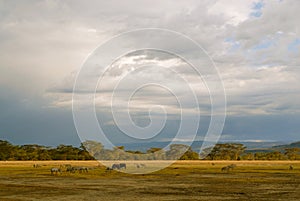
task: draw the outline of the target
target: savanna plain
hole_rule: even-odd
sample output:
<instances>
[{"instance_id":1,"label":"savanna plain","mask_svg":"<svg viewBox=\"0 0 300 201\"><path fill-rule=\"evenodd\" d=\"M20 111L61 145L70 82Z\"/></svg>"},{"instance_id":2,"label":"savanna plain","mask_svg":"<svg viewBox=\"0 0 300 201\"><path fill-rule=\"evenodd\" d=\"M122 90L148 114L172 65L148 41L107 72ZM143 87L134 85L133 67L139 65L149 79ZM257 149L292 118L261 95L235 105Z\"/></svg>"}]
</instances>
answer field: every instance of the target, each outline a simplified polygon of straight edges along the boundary
<instances>
[{"instance_id":1,"label":"savanna plain","mask_svg":"<svg viewBox=\"0 0 300 201\"><path fill-rule=\"evenodd\" d=\"M32 161L28 162L14 161L2 161L0 164L0 201L32 200L70 200L74 201L79 200L152 200L273 200L300 200L300 161L178 161L168 167L149 174L143 174L143 168L147 168L156 164L160 165L160 161L152 162L148 166L147 161L142 162L146 167L139 168L140 174L128 174L113 170L107 170L107 168L96 161ZM65 168L67 165L88 167L88 171L78 172L67 172ZM127 162L127 170L134 172L137 168L136 164L140 162ZM221 171L222 167L230 165L235 163L235 168L227 171ZM53 167L61 168L62 172L51 174L50 169Z\"/></svg>"}]
</instances>

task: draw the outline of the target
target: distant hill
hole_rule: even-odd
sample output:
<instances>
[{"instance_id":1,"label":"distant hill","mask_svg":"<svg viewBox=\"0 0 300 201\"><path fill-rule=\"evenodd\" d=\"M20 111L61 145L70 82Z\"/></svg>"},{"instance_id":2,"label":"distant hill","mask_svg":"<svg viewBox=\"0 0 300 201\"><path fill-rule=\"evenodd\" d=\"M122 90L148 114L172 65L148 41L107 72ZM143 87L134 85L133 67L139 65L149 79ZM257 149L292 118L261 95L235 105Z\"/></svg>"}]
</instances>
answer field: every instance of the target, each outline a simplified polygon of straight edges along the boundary
<instances>
[{"instance_id":1,"label":"distant hill","mask_svg":"<svg viewBox=\"0 0 300 201\"><path fill-rule=\"evenodd\" d=\"M295 142L288 144L282 144L284 143L277 145L279 144L275 145L274 145L270 147L259 147L251 149L247 149L246 152L252 152L250 153L261 152L273 152L277 151L278 152L283 152L281 153L285 152L285 149L290 148L300 148L300 141L297 142Z\"/></svg>"},{"instance_id":2,"label":"distant hill","mask_svg":"<svg viewBox=\"0 0 300 201\"><path fill-rule=\"evenodd\" d=\"M222 142L223 141L217 143L238 143L242 144L247 147L246 152L269 152L273 151L273 147L282 146L287 146L285 145L281 145L287 142L281 142L279 141L275 142L271 142L257 141L259 142L253 141L240 141L228 142L230 141ZM137 150L145 152L146 150L151 148L152 147L162 148L168 145L172 141L166 141L162 142L153 142L133 143L124 143L116 145L118 146L125 146L126 151L127 150ZM202 144L203 144L203 141L194 141L191 146L194 151L199 152ZM190 144L190 142L186 142L178 141L179 142L174 142L172 143L183 144Z\"/></svg>"},{"instance_id":3,"label":"distant hill","mask_svg":"<svg viewBox=\"0 0 300 201\"><path fill-rule=\"evenodd\" d=\"M296 142L295 142L285 145L280 145L274 146L271 148L278 149L283 149L283 150L287 148L300 148L300 141Z\"/></svg>"}]
</instances>

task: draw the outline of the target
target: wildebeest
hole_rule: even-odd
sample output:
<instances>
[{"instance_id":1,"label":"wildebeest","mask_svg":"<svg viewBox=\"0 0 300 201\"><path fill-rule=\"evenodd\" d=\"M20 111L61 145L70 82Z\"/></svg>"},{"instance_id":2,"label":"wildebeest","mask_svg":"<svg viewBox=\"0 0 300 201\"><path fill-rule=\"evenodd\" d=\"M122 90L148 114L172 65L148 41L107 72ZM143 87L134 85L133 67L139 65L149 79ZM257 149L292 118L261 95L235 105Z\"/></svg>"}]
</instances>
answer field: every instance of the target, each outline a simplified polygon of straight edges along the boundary
<instances>
[{"instance_id":1,"label":"wildebeest","mask_svg":"<svg viewBox=\"0 0 300 201\"><path fill-rule=\"evenodd\" d=\"M61 173L61 169L59 168L51 168L50 171L53 176L54 172L56 174Z\"/></svg>"},{"instance_id":2,"label":"wildebeest","mask_svg":"<svg viewBox=\"0 0 300 201\"><path fill-rule=\"evenodd\" d=\"M294 168L291 164L289 167L289 170L293 170Z\"/></svg>"}]
</instances>

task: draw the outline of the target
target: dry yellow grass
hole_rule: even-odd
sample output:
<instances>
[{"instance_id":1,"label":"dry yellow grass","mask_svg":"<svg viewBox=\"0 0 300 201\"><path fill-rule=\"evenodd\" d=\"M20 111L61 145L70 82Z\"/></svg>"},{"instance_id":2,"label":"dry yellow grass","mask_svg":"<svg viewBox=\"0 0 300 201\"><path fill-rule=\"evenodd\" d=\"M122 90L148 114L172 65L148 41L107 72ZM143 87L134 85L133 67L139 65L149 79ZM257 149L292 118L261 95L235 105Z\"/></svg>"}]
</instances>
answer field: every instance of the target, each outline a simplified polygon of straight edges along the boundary
<instances>
[{"instance_id":1,"label":"dry yellow grass","mask_svg":"<svg viewBox=\"0 0 300 201\"><path fill-rule=\"evenodd\" d=\"M188 200L299 200L300 196L299 188L300 186L300 161L178 161L169 167L150 174L126 174L114 171L108 171L96 161L2 161L0 164L0 200L102 200ZM88 173L64 173L57 175L51 175L49 169L52 167L58 167L63 164L70 164L74 166L86 166L91 168ZM221 172L221 167L234 163L238 166L233 171L227 172ZM159 165L162 161L139 161L139 163L150 163ZM129 170L134 168L133 164L138 161L128 161ZM40 164L41 168L33 168L33 164ZM291 163L295 170L288 170Z\"/></svg>"}]
</instances>

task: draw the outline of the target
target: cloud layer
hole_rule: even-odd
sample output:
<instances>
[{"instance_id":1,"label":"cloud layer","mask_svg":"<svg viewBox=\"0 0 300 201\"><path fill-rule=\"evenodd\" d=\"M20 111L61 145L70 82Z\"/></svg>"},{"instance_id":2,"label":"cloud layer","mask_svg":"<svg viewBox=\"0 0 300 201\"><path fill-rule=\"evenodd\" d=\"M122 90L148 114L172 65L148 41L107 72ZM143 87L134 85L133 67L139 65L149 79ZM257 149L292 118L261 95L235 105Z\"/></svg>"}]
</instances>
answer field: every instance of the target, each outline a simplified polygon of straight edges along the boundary
<instances>
[{"instance_id":1,"label":"cloud layer","mask_svg":"<svg viewBox=\"0 0 300 201\"><path fill-rule=\"evenodd\" d=\"M279 132L270 128L272 123L286 125L290 122L290 116L299 117L300 74L299 69L300 59L299 55L300 39L298 18L299 14L300 2L296 0L272 1L259 1L247 0L242 2L233 0L215 0L175 2L171 1L92 1L88 3L80 1L42 1L29 0L25 1L0 1L0 84L2 92L0 98L2 133L15 133L18 142L22 142L21 129L11 129L15 127L22 127L22 117L17 125L11 126L3 122L13 122L13 112L23 116L29 111L37 114L41 113L51 119L53 115L49 110L54 110L69 117L65 121L71 122L72 90L77 73L87 57L96 47L117 34L135 29L152 27L168 29L185 34L203 47L214 61L223 81L227 96L227 114L229 118L225 126L224 134L250 139L259 137L257 130L261 129L269 140L274 134L279 140ZM119 66L106 74L106 85L96 92L96 101L100 117L110 105L109 95L113 85L119 77L131 71L141 64L149 64L159 66L171 66L187 78L198 94L200 110L204 116L209 116L210 107L208 90L203 82L199 81L193 71L186 67L184 62L169 55L140 52L125 56L113 65ZM170 114L175 116L179 114L178 105L174 98L165 90L153 86L144 89L133 98L130 106L133 113L133 119L141 125L147 125L147 108L157 105L163 105ZM167 71L161 71L153 67L143 71L136 71L131 78L132 82L126 82L131 86L122 85L122 92L140 81L154 77L175 87L184 97L185 91L178 79ZM286 128L290 139L296 139L300 127L291 123L293 128ZM261 125L257 128L251 124L259 117L264 122L269 122L267 126ZM33 115L27 124L35 125L38 118ZM235 128L239 122L249 130ZM60 128L72 133L74 129L65 129L69 124ZM192 108L182 108L187 112L194 113ZM193 55L193 51L181 54ZM7 108L20 108L15 111ZM34 136L38 138L40 130ZM31 132L27 127L24 132ZM172 45L166 42L165 47ZM42 122L40 128L46 125ZM94 76L92 70L90 76ZM121 105L123 99L119 99ZM109 125L110 120L106 119Z\"/></svg>"}]
</instances>

